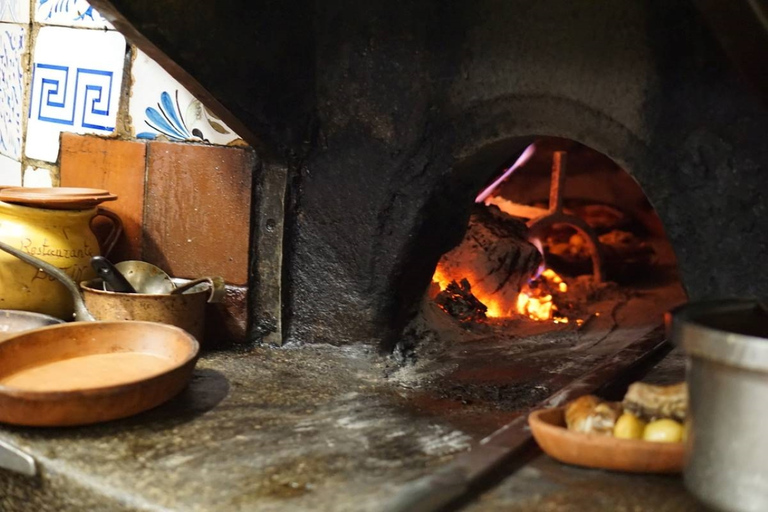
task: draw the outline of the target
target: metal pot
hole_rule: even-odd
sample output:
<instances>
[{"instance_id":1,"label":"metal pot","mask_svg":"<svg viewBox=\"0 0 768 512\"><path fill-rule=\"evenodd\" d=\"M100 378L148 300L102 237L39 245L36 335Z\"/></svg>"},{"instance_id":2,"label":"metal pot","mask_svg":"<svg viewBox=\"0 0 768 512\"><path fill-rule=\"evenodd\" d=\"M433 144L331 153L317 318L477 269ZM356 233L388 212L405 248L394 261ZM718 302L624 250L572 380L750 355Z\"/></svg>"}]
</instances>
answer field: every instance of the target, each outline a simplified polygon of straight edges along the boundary
<instances>
[{"instance_id":1,"label":"metal pot","mask_svg":"<svg viewBox=\"0 0 768 512\"><path fill-rule=\"evenodd\" d=\"M214 301L217 291L210 282L201 282L184 293L160 295L156 294L126 293L104 291L101 278L81 283L81 288L86 307L95 318L101 321L134 320L157 322L177 326L187 331L202 343L205 330L206 304ZM176 279L176 285L184 285L188 280Z\"/></svg>"},{"instance_id":2,"label":"metal pot","mask_svg":"<svg viewBox=\"0 0 768 512\"><path fill-rule=\"evenodd\" d=\"M688 304L671 312L671 335L674 342L685 350L689 357L687 375L690 397L689 417L688 458L684 474L686 487L701 501L717 510L729 512L764 512L768 510L768 402L768 306L756 300L726 300Z\"/></svg>"}]
</instances>

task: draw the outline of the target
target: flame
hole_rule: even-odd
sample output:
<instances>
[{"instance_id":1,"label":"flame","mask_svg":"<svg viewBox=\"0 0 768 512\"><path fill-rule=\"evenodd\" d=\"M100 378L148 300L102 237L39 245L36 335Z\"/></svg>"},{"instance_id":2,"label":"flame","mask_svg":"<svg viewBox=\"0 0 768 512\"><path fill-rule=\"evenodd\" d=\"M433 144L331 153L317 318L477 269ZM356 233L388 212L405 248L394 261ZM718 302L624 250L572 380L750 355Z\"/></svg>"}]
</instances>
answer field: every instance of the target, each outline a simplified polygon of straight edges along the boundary
<instances>
[{"instance_id":1,"label":"flame","mask_svg":"<svg viewBox=\"0 0 768 512\"><path fill-rule=\"evenodd\" d=\"M440 265L438 265L432 277L432 281L438 284L441 290L445 290L445 289L452 280L446 276L441 269Z\"/></svg>"},{"instance_id":2,"label":"flame","mask_svg":"<svg viewBox=\"0 0 768 512\"><path fill-rule=\"evenodd\" d=\"M517 312L534 320L541 321L547 321L551 320L555 323L568 323L568 318L556 315L557 307L554 303L552 295L548 294L541 295L536 288L532 288L529 283L518 296L517 305ZM568 289L567 285L560 276L551 269L546 269L540 274L540 279L546 280L550 285L554 285L559 293L566 293Z\"/></svg>"},{"instance_id":3,"label":"flame","mask_svg":"<svg viewBox=\"0 0 768 512\"><path fill-rule=\"evenodd\" d=\"M557 307L553 301L553 296L549 293L542 293L538 287L531 285L537 280L546 280L549 285L555 287L559 293L567 293L568 287L560 276L551 269L544 269L541 274L530 281L517 296L516 304L508 305L493 297L484 293L476 286L477 280L468 272L465 278L469 281L474 296L487 307L486 316L490 318L506 318L511 317L515 314L519 314L537 321L551 321L558 324L570 322L567 317L556 315ZM438 264L431 281L438 284L441 290L445 289L452 280Z\"/></svg>"}]
</instances>

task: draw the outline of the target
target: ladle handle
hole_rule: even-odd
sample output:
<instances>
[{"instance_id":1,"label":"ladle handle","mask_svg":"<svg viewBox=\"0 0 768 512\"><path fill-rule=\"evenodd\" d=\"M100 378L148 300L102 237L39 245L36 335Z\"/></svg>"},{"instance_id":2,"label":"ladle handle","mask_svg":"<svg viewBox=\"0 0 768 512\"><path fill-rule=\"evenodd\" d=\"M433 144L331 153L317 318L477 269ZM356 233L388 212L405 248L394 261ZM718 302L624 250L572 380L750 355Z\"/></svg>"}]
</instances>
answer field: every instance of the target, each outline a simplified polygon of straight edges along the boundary
<instances>
[{"instance_id":1,"label":"ladle handle","mask_svg":"<svg viewBox=\"0 0 768 512\"><path fill-rule=\"evenodd\" d=\"M172 295L182 294L200 284L205 283L209 284L211 291L207 303L216 303L221 302L226 292L225 282L223 278L219 277L205 277L192 280L179 286L170 293Z\"/></svg>"},{"instance_id":2,"label":"ladle handle","mask_svg":"<svg viewBox=\"0 0 768 512\"><path fill-rule=\"evenodd\" d=\"M122 293L136 293L136 291L129 281L119 272L109 260L102 256L93 256L91 260L91 266L100 278L112 288L112 291Z\"/></svg>"},{"instance_id":3,"label":"ladle handle","mask_svg":"<svg viewBox=\"0 0 768 512\"><path fill-rule=\"evenodd\" d=\"M64 272L58 268L44 261L39 259L9 245L4 242L0 241L0 249L18 258L32 266L43 271L58 280L65 286L72 296L74 300L75 312L75 319L79 321L95 321L95 319L89 312L86 307L78 285Z\"/></svg>"}]
</instances>

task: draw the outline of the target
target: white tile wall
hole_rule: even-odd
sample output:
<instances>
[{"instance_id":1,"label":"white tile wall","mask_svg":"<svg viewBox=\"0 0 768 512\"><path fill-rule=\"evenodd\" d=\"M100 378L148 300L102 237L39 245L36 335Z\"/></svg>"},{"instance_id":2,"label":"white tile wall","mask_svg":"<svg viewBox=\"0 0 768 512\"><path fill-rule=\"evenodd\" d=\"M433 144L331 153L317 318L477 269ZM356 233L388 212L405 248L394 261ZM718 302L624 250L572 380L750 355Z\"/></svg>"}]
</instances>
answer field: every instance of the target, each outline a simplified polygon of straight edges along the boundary
<instances>
[{"instance_id":1,"label":"white tile wall","mask_svg":"<svg viewBox=\"0 0 768 512\"><path fill-rule=\"evenodd\" d=\"M122 35L113 31L100 31L53 27L43 27L37 34L33 56L29 114L25 152L27 157L52 162L57 160L60 132L65 132L110 134L114 131L119 104L126 43Z\"/></svg>"},{"instance_id":2,"label":"white tile wall","mask_svg":"<svg viewBox=\"0 0 768 512\"><path fill-rule=\"evenodd\" d=\"M30 19L30 0L0 0L0 21L6 22L25 23L29 23Z\"/></svg>"},{"instance_id":3,"label":"white tile wall","mask_svg":"<svg viewBox=\"0 0 768 512\"><path fill-rule=\"evenodd\" d=\"M24 66L27 30L26 26L4 23L0 23L0 153L20 161L22 153L23 121L23 112L25 84Z\"/></svg>"},{"instance_id":4,"label":"white tile wall","mask_svg":"<svg viewBox=\"0 0 768 512\"><path fill-rule=\"evenodd\" d=\"M71 27L94 28L114 28L85 0L34 0L35 13L34 18L35 22L42 24L67 26Z\"/></svg>"},{"instance_id":5,"label":"white tile wall","mask_svg":"<svg viewBox=\"0 0 768 512\"><path fill-rule=\"evenodd\" d=\"M30 166L25 169L23 179L23 187L52 187L53 182L50 169L40 168Z\"/></svg>"},{"instance_id":6,"label":"white tile wall","mask_svg":"<svg viewBox=\"0 0 768 512\"><path fill-rule=\"evenodd\" d=\"M131 69L133 82L129 107L132 135L142 139L154 139L161 135L173 140L182 140L203 141L215 144L225 145L240 137L219 119L178 82L145 54L138 51Z\"/></svg>"},{"instance_id":7,"label":"white tile wall","mask_svg":"<svg viewBox=\"0 0 768 512\"><path fill-rule=\"evenodd\" d=\"M21 162L0 154L0 186L21 186L22 182Z\"/></svg>"}]
</instances>

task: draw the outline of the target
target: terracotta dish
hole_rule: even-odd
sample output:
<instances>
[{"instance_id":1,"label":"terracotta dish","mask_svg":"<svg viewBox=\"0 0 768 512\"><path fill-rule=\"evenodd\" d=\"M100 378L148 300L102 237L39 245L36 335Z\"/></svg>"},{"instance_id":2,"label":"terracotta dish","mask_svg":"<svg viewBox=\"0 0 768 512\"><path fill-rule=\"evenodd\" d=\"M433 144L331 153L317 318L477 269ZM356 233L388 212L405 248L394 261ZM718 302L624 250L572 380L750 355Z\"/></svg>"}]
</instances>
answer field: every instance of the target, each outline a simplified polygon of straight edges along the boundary
<instances>
[{"instance_id":1,"label":"terracotta dish","mask_svg":"<svg viewBox=\"0 0 768 512\"><path fill-rule=\"evenodd\" d=\"M61 187L39 188L10 187L0 189L0 201L31 207L67 210L81 210L93 208L106 201L115 201L118 197L105 190L88 188L77 188Z\"/></svg>"},{"instance_id":2,"label":"terracotta dish","mask_svg":"<svg viewBox=\"0 0 768 512\"><path fill-rule=\"evenodd\" d=\"M617 439L610 436L603 436L569 431L565 426L564 408L535 410L529 417L529 423L534 437L541 449L547 454L558 461L579 466L637 473L680 473L684 465L684 443L665 443L636 440Z\"/></svg>"},{"instance_id":3,"label":"terracotta dish","mask_svg":"<svg viewBox=\"0 0 768 512\"><path fill-rule=\"evenodd\" d=\"M65 426L89 424L127 417L160 405L181 391L188 383L197 360L199 345L193 337L179 328L156 323L133 322L78 322L47 327L24 333L0 343L0 421L16 425L35 426Z\"/></svg>"}]
</instances>

